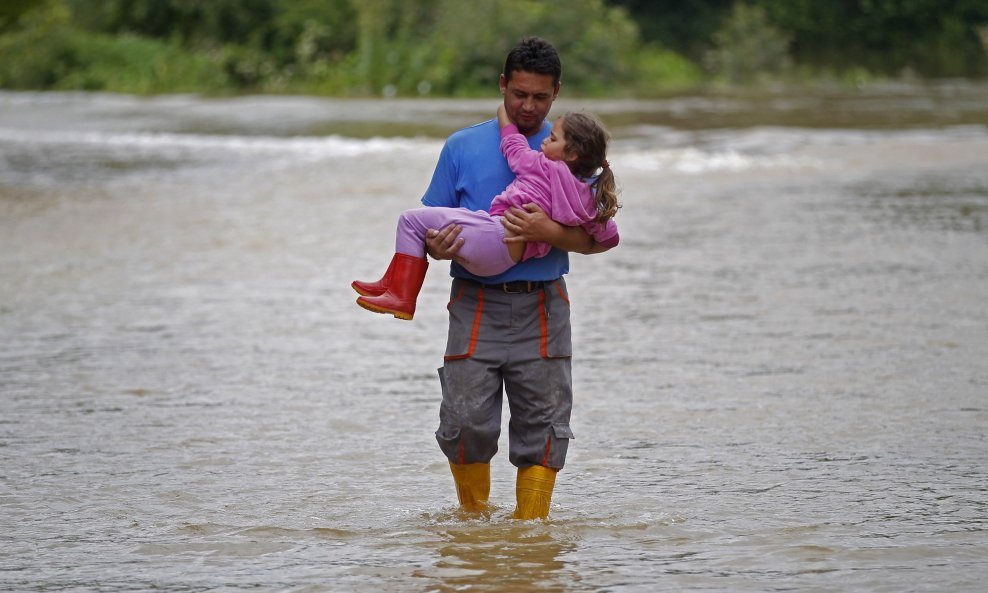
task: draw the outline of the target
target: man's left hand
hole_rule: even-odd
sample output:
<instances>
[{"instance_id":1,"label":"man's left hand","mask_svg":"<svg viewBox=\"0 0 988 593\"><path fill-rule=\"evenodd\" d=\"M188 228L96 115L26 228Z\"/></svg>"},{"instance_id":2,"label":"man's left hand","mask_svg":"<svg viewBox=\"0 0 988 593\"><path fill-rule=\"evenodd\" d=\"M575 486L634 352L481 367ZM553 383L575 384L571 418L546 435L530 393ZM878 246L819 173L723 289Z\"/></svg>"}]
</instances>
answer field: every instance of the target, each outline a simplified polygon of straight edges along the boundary
<instances>
[{"instance_id":1,"label":"man's left hand","mask_svg":"<svg viewBox=\"0 0 988 593\"><path fill-rule=\"evenodd\" d=\"M518 242L535 241L550 242L558 230L559 224L551 219L539 206L533 203L524 204L524 209L514 207L505 212L501 218L502 225L509 231L509 236L505 238L505 242Z\"/></svg>"}]
</instances>

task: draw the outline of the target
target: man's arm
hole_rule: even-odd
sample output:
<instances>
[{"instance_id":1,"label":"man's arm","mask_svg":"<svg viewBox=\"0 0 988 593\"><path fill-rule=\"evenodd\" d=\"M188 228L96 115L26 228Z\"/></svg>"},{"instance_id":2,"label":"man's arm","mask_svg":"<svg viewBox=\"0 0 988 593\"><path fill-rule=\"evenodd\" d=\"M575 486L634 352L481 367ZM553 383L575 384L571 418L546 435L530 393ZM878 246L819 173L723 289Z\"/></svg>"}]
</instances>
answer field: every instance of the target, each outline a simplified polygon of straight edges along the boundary
<instances>
[{"instance_id":1,"label":"man's arm","mask_svg":"<svg viewBox=\"0 0 988 593\"><path fill-rule=\"evenodd\" d=\"M547 243L555 247L566 251L587 254L601 253L610 249L597 243L583 228L566 226L554 221L537 205L533 203L527 203L525 209L513 208L504 213L501 220L506 229L514 235L505 239L506 242L530 241L538 241Z\"/></svg>"}]
</instances>

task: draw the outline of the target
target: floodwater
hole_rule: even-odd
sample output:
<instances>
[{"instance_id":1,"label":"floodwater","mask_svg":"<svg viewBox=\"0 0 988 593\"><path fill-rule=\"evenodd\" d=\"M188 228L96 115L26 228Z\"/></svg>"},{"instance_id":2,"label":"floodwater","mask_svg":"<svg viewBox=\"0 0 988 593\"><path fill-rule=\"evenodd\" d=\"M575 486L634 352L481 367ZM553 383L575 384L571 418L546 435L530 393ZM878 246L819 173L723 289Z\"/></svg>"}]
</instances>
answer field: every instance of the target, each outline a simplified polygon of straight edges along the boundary
<instances>
[{"instance_id":1,"label":"floodwater","mask_svg":"<svg viewBox=\"0 0 988 593\"><path fill-rule=\"evenodd\" d=\"M513 473L504 451L494 459L491 516L458 514L449 470L434 440L440 395L436 376L445 340L446 264L432 264L414 322L404 322L358 309L348 282L382 271L390 256L397 213L418 204L446 133L494 113L495 101L353 101L287 97L217 99L183 96L143 99L117 95L1 93L0 104L0 591L466 591L543 592L982 591L988 567L988 87L953 84L631 101L559 100L554 113L583 108L600 114L615 134L610 161L622 185L621 246L603 256L573 256L569 281L574 310L575 438L546 523L512 521Z\"/></svg>"}]
</instances>

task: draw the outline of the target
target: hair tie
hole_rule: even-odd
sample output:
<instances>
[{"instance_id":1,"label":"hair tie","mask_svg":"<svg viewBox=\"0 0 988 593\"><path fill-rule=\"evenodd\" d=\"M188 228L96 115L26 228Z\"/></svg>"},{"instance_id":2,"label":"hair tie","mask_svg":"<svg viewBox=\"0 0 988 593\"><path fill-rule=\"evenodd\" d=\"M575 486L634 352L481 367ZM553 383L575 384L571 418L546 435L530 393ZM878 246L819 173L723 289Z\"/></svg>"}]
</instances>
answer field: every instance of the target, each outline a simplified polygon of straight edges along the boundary
<instances>
[{"instance_id":1,"label":"hair tie","mask_svg":"<svg viewBox=\"0 0 988 593\"><path fill-rule=\"evenodd\" d=\"M609 169L610 167L608 160L604 159L602 164L601 167L603 169Z\"/></svg>"}]
</instances>

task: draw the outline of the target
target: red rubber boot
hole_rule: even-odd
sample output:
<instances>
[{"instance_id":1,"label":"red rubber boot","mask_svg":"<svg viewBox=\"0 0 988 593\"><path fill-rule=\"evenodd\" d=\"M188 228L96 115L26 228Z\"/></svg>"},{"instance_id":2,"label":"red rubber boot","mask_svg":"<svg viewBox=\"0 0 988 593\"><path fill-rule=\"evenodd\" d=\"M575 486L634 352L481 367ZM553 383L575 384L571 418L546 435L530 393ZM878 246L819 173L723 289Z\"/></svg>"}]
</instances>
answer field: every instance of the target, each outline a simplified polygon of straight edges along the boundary
<instances>
[{"instance_id":1,"label":"red rubber boot","mask_svg":"<svg viewBox=\"0 0 988 593\"><path fill-rule=\"evenodd\" d=\"M411 320L414 314L418 295L420 291L429 265L427 259L396 253L393 260L393 268L390 281L385 292L378 296L362 296L357 298L357 304L362 307L373 312L391 314L398 319Z\"/></svg>"},{"instance_id":2,"label":"red rubber boot","mask_svg":"<svg viewBox=\"0 0 988 593\"><path fill-rule=\"evenodd\" d=\"M393 257L384 275L380 280L373 282L365 282L357 280L353 281L351 285L354 290L359 294L363 296L379 296L385 293L390 282L393 273L395 262L395 257Z\"/></svg>"}]
</instances>

